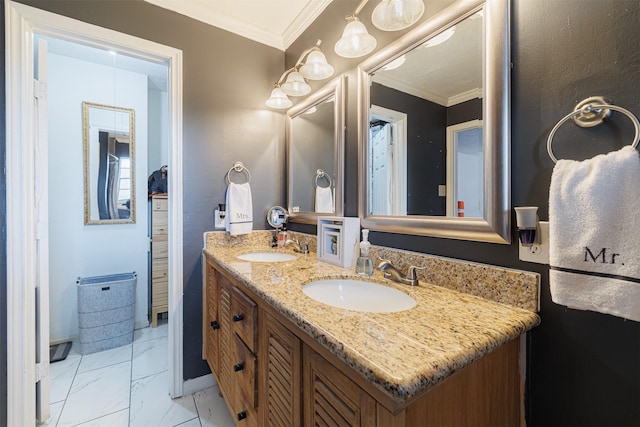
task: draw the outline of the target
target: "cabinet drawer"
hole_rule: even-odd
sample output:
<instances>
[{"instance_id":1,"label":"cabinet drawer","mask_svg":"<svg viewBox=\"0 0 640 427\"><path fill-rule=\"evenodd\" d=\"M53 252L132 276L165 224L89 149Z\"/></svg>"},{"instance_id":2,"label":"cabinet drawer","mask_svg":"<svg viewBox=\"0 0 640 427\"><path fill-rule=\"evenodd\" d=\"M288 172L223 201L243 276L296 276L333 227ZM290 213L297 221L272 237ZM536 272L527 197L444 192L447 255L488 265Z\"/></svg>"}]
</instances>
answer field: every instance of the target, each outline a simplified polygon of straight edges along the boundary
<instances>
[{"instance_id":1,"label":"cabinet drawer","mask_svg":"<svg viewBox=\"0 0 640 427\"><path fill-rule=\"evenodd\" d=\"M154 238L158 235L168 235L168 216L166 211L152 211L152 235Z\"/></svg>"},{"instance_id":2,"label":"cabinet drawer","mask_svg":"<svg viewBox=\"0 0 640 427\"><path fill-rule=\"evenodd\" d=\"M168 198L165 196L155 196L153 197L152 198L152 211L167 211L168 209Z\"/></svg>"},{"instance_id":3,"label":"cabinet drawer","mask_svg":"<svg viewBox=\"0 0 640 427\"><path fill-rule=\"evenodd\" d=\"M167 260L168 258L168 242L167 235L155 235L152 239L152 259Z\"/></svg>"},{"instance_id":4,"label":"cabinet drawer","mask_svg":"<svg viewBox=\"0 0 640 427\"><path fill-rule=\"evenodd\" d=\"M251 352L255 352L256 347L257 311L257 304L249 298L241 291L234 287L231 299L232 331L238 335L247 346Z\"/></svg>"},{"instance_id":5,"label":"cabinet drawer","mask_svg":"<svg viewBox=\"0 0 640 427\"><path fill-rule=\"evenodd\" d=\"M168 263L166 259L160 260L152 259L152 282L161 281L168 281Z\"/></svg>"},{"instance_id":6,"label":"cabinet drawer","mask_svg":"<svg viewBox=\"0 0 640 427\"><path fill-rule=\"evenodd\" d=\"M152 285L152 306L155 307L161 306L168 305L168 281L155 281Z\"/></svg>"},{"instance_id":7,"label":"cabinet drawer","mask_svg":"<svg viewBox=\"0 0 640 427\"><path fill-rule=\"evenodd\" d=\"M255 378L257 359L255 355L248 349L242 340L238 335L234 334L234 340L232 358L233 363L231 375L235 388L235 397L244 401L243 407L238 407L235 409L242 410L257 407L257 383Z\"/></svg>"}]
</instances>

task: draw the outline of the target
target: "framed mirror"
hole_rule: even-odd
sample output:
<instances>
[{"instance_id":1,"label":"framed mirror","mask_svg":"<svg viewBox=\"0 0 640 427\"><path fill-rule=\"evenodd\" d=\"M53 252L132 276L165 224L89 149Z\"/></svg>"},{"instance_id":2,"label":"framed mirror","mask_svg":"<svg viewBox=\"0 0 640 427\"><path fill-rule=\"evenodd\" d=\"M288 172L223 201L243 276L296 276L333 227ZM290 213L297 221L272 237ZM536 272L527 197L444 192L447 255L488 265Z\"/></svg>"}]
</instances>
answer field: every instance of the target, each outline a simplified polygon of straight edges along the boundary
<instances>
[{"instance_id":1,"label":"framed mirror","mask_svg":"<svg viewBox=\"0 0 640 427\"><path fill-rule=\"evenodd\" d=\"M84 176L84 221L86 225L135 223L135 152L134 109L129 109L86 102L82 102L83 124Z\"/></svg>"},{"instance_id":2,"label":"framed mirror","mask_svg":"<svg viewBox=\"0 0 640 427\"><path fill-rule=\"evenodd\" d=\"M388 232L510 244L510 117L509 0L472 0L456 2L358 66L359 210L363 228Z\"/></svg>"},{"instance_id":3,"label":"framed mirror","mask_svg":"<svg viewBox=\"0 0 640 427\"><path fill-rule=\"evenodd\" d=\"M287 193L289 220L293 222L316 224L318 216L343 215L343 163L344 141L344 94L346 77L341 76L326 85L286 112L287 178Z\"/></svg>"}]
</instances>

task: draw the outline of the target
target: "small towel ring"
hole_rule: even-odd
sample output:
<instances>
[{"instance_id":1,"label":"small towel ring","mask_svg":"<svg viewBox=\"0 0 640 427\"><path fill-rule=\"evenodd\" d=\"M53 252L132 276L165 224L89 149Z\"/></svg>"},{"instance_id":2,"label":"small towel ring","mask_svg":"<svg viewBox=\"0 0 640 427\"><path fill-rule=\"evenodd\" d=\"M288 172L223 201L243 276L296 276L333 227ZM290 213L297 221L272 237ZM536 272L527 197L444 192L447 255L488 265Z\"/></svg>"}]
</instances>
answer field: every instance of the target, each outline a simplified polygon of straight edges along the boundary
<instances>
[{"instance_id":1,"label":"small towel ring","mask_svg":"<svg viewBox=\"0 0 640 427\"><path fill-rule=\"evenodd\" d=\"M633 148L637 148L640 141L640 123L635 115L625 108L614 105L613 106L607 98L599 97L591 97L584 100L577 105L572 112L563 117L552 129L547 140L547 150L550 157L556 164L558 160L552 150L552 144L553 138L558 129L569 119L573 119L576 124L581 127L592 127L602 123L604 119L610 115L610 109L622 113L630 119L634 127L635 133L632 145Z\"/></svg>"},{"instance_id":2,"label":"small towel ring","mask_svg":"<svg viewBox=\"0 0 640 427\"><path fill-rule=\"evenodd\" d=\"M234 163L233 167L230 168L226 176L226 180L229 185L231 183L230 176L232 172L240 173L244 172L247 176L247 182L248 184L251 180L251 174L249 170L244 166L242 162L238 161Z\"/></svg>"},{"instance_id":3,"label":"small towel ring","mask_svg":"<svg viewBox=\"0 0 640 427\"><path fill-rule=\"evenodd\" d=\"M318 183L318 179L325 178L327 179L329 184L327 188L331 188L332 184L332 182L330 176L323 171L322 169L318 169L316 173L315 180L315 186L318 187L319 187Z\"/></svg>"}]
</instances>

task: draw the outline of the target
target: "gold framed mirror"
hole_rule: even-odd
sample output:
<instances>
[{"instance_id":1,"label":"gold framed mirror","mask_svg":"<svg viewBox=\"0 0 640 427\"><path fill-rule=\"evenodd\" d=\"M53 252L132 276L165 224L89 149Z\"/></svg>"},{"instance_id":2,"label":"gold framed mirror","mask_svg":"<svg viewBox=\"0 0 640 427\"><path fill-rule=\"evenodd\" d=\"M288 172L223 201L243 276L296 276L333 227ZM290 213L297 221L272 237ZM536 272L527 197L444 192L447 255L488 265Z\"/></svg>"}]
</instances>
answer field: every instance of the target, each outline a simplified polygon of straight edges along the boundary
<instances>
[{"instance_id":1,"label":"gold framed mirror","mask_svg":"<svg viewBox=\"0 0 640 427\"><path fill-rule=\"evenodd\" d=\"M84 225L119 224L136 223L135 179L135 149L134 110L130 109L87 102L82 102L83 126L84 176Z\"/></svg>"},{"instance_id":2,"label":"gold framed mirror","mask_svg":"<svg viewBox=\"0 0 640 427\"><path fill-rule=\"evenodd\" d=\"M289 218L291 222L315 224L319 216L334 215L343 215L343 163L345 118L344 117L344 104L345 76L340 76L287 111L285 132L287 152L287 195Z\"/></svg>"},{"instance_id":3,"label":"gold framed mirror","mask_svg":"<svg viewBox=\"0 0 640 427\"><path fill-rule=\"evenodd\" d=\"M358 66L359 214L363 227L379 231L510 244L510 117L509 0L472 0L456 2Z\"/></svg>"}]
</instances>

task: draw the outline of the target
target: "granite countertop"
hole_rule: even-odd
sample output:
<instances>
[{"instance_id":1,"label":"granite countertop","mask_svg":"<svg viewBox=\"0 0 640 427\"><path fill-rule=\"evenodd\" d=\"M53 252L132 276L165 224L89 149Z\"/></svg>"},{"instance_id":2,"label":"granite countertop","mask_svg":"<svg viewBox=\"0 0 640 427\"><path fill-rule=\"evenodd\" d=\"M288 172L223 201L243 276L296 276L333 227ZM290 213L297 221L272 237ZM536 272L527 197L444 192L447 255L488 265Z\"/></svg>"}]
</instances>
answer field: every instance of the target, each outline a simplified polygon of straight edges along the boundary
<instances>
[{"instance_id":1,"label":"granite countertop","mask_svg":"<svg viewBox=\"0 0 640 427\"><path fill-rule=\"evenodd\" d=\"M382 273L377 270L372 278L356 275L355 271L317 260L316 253L298 254L294 261L271 263L242 261L235 257L244 253L272 250L263 246L238 246L234 247L209 247L204 250L205 255L212 259L256 294L377 387L391 395L394 400L406 400L420 394L447 377L503 344L514 339L539 324L540 320L535 312L491 301L468 294L422 282L416 288L383 279ZM416 307L406 311L391 313L366 313L340 309L316 301L303 294L302 286L311 281L324 278L354 278L375 281L405 292L417 301Z\"/></svg>"}]
</instances>

